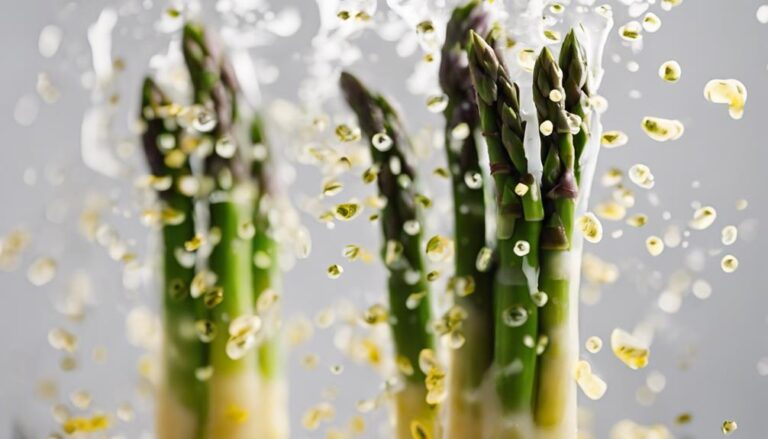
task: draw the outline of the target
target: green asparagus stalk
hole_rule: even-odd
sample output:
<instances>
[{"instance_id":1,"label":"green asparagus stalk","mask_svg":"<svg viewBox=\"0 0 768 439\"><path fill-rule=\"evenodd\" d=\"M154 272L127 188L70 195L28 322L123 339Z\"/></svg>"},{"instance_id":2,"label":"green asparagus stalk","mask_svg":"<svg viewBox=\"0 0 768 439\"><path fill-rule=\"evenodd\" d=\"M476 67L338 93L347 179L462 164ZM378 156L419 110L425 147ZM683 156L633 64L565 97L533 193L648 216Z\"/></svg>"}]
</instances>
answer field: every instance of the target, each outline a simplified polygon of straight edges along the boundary
<instances>
[{"instance_id":1,"label":"green asparagus stalk","mask_svg":"<svg viewBox=\"0 0 768 439\"><path fill-rule=\"evenodd\" d=\"M205 310L189 296L189 289L195 274L195 267L180 264L176 254L195 235L194 218L194 200L178 190L179 179L191 175L188 157L178 166L168 166L165 158L171 151L179 152L180 132L169 113L170 103L162 92L150 78L144 80L142 92L141 117L145 130L141 137L150 170L154 177L172 179L169 188L158 193L163 209L178 220L162 223L163 320L165 332L163 354L164 374L158 397L158 414L157 435L161 438L203 438L207 410L207 385L196 378L196 371L207 364L207 349L195 336L191 336L184 329L197 320L205 317Z\"/></svg>"},{"instance_id":2,"label":"green asparagus stalk","mask_svg":"<svg viewBox=\"0 0 768 439\"><path fill-rule=\"evenodd\" d=\"M263 411L268 434L267 438L282 438L288 436L287 399L287 391L282 370L282 358L279 327L279 304L274 303L281 288L278 258L278 245L273 236L273 227L269 214L272 208L275 195L269 171L271 160L266 142L262 120L258 115L252 118L250 130L250 140L254 148L259 148L253 152L255 157L251 165L251 177L256 189L253 217L254 235L252 241L254 255L252 276L254 297L260 314L265 320L266 338L258 348L259 368L262 380L262 401L267 404Z\"/></svg>"},{"instance_id":3,"label":"green asparagus stalk","mask_svg":"<svg viewBox=\"0 0 768 439\"><path fill-rule=\"evenodd\" d=\"M537 340L538 308L532 299L539 265L538 256L539 238L544 212L539 184L529 172L524 146L525 122L521 118L518 87L509 78L506 68L496 54L494 48L479 35L473 32L469 50L470 69L477 93L477 104L488 149L491 171L495 181L498 218L497 241L499 260L494 286L494 326L495 330L494 359L496 367L496 386L504 418L498 429L503 437L529 437L532 429L531 414L535 387L536 351L529 340Z\"/></svg>"},{"instance_id":4,"label":"green asparagus stalk","mask_svg":"<svg viewBox=\"0 0 768 439\"><path fill-rule=\"evenodd\" d=\"M395 395L396 423L396 437L402 439L416 437L413 432L423 432L430 437L436 437L438 430L436 417L437 407L428 403L424 372L419 368L419 357L422 350L434 348L433 336L427 330L431 314L431 308L423 258L421 233L406 233L406 222L419 220L414 191L415 173L406 156L409 142L396 112L383 96L371 93L354 75L344 72L340 79L340 85L348 103L357 116L361 130L368 139L380 133L387 135L392 141L390 148L377 148L374 142L370 140L370 149L373 161L380 169L377 181L379 192L387 201L381 213L381 222L384 241L382 256L389 272L388 283L392 333L398 360L407 362L412 370L411 374L403 374L404 387ZM408 307L408 298L413 295L425 295L416 307ZM418 273L418 279L411 279L413 273Z\"/></svg>"},{"instance_id":5,"label":"green asparagus stalk","mask_svg":"<svg viewBox=\"0 0 768 439\"><path fill-rule=\"evenodd\" d=\"M578 77L586 68L577 42L571 32L566 42L562 58L567 64L563 66L569 74L568 91L564 90L563 74L548 48L543 49L534 67L533 94L539 122L552 122L552 134L541 133L543 169L542 188L546 196L546 220L541 239L541 271L539 281L540 289L548 294L548 303L540 311L540 332L549 342L541 357L539 363L535 418L540 429L557 437L574 437L576 430L575 416L576 396L572 373L578 353L577 327L574 319L577 303L571 290L578 278L578 267L575 267L574 228L575 203L578 195L578 156L585 145L587 135L576 120L565 110L568 103L575 109L580 106L583 83ZM574 140L574 127L581 130Z\"/></svg>"},{"instance_id":6,"label":"green asparagus stalk","mask_svg":"<svg viewBox=\"0 0 768 439\"><path fill-rule=\"evenodd\" d=\"M477 263L478 256L486 245L485 195L482 187L470 187L466 182L468 177L481 176L477 142L481 129L475 102L475 96L466 59L466 47L471 30L482 33L487 32L489 17L479 1L474 0L454 10L447 25L445 42L442 50L439 77L441 87L448 98L448 104L444 112L445 122L445 146L451 178L454 205L455 283L467 290L458 292L455 303L467 312L461 328L466 341L462 347L452 350L449 374L448 407L446 434L449 438L483 437L483 397L479 393L493 361L492 274L490 267L480 270ZM456 135L466 127L467 136Z\"/></svg>"},{"instance_id":7,"label":"green asparagus stalk","mask_svg":"<svg viewBox=\"0 0 768 439\"><path fill-rule=\"evenodd\" d=\"M589 78L586 61L586 55L583 47L578 40L573 29L566 36L563 42L559 58L559 65L563 73L562 83L565 94L565 107L566 111L580 118L579 131L573 138L576 165L575 170L576 180L580 181L581 168L577 166L590 137L588 114L585 109L588 105L588 100L591 95L591 91L588 79Z\"/></svg>"},{"instance_id":8,"label":"green asparagus stalk","mask_svg":"<svg viewBox=\"0 0 768 439\"><path fill-rule=\"evenodd\" d=\"M259 436L261 427L257 418L259 411L259 380L256 350L252 346L256 323L247 321L243 328L235 328L238 319L251 317L255 313L252 274L252 241L240 236L243 226L251 222L253 213L250 181L239 150L226 153L218 148L224 142L237 142L236 124L238 117L235 80L222 55L210 42L201 26L187 23L183 33L183 52L192 82L195 102L215 114L216 124L212 131L202 134L204 140L218 146L205 160L204 172L213 182L214 190L210 197L209 212L209 227L218 240L209 256L208 267L216 279L216 287L205 293L204 299L211 308L211 320L220 331L212 341L210 357L214 375L210 378L208 437L215 438L245 439Z\"/></svg>"}]
</instances>

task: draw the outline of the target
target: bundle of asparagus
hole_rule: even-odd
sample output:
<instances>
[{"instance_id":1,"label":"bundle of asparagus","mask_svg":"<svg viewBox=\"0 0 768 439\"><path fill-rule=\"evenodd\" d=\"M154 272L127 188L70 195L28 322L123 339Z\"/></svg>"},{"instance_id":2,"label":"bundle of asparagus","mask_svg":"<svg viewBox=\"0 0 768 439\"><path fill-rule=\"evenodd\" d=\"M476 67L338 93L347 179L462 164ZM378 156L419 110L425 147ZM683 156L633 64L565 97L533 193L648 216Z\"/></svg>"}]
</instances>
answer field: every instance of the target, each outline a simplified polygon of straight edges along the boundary
<instances>
[{"instance_id":1,"label":"bundle of asparagus","mask_svg":"<svg viewBox=\"0 0 768 439\"><path fill-rule=\"evenodd\" d=\"M569 438L576 435L576 397L573 377L578 351L575 299L579 273L577 262L578 236L573 234L576 200L579 194L580 158L589 138L584 107L589 94L584 51L571 31L564 40L558 65L549 49L543 48L533 70L533 94L539 125L543 169L540 177L529 174L525 146L525 126L520 110L518 86L510 80L506 69L491 44L473 32L470 48L470 68L477 93L482 125L486 138L497 195L499 268L494 291L496 381L504 417L500 429L505 436Z\"/></svg>"},{"instance_id":2,"label":"bundle of asparagus","mask_svg":"<svg viewBox=\"0 0 768 439\"><path fill-rule=\"evenodd\" d=\"M171 102L151 79L144 80L141 115L146 127L143 137L144 148L153 177L171 180L159 193L165 220L162 224L165 340L163 381L160 388L157 431L160 438L279 438L288 436L285 397L279 370L278 340L273 325L278 275L275 244L268 215L271 195L261 125L256 117L250 125L240 120L249 116L247 107L238 103L239 89L233 72L220 50L198 24L187 24L183 31L182 49L193 91L193 106L187 107ZM206 242L213 247L206 260L192 254L204 249ZM207 215L196 215L196 207L204 207ZM201 167L202 176L192 170ZM199 233L207 226L208 233Z\"/></svg>"},{"instance_id":3,"label":"bundle of asparagus","mask_svg":"<svg viewBox=\"0 0 768 439\"><path fill-rule=\"evenodd\" d=\"M455 273L452 286L461 285L454 308L460 315L456 324L465 340L451 351L447 412L444 426L435 424L422 431L431 436L444 433L446 437L541 438L570 439L576 436L576 396L573 375L578 353L576 299L579 275L580 234L573 234L582 168L580 158L590 139L587 100L590 94L585 53L573 31L565 37L558 62L545 46L534 66L532 91L537 118L522 115L520 91L494 47L494 31L485 40L478 32L488 32L488 19L477 0L454 10L447 28L440 68L440 83L447 97L445 139L454 197ZM402 151L408 145L396 114L384 98L368 91L357 79L345 72L340 80L344 94L370 144L374 163L380 167L379 192L388 200L382 216L385 262L390 273L389 290L393 336L397 354L416 364L420 351L433 349L428 301L422 301L419 308L411 310L405 306L407 295L425 290L418 234L404 233L404 224L416 217L412 188L415 173ZM400 397L396 401L397 438L411 438L408 426L439 409L438 404L429 398L431 379L415 369ZM481 176L478 148L483 147L480 134L485 140L495 192L495 210L485 205L482 187L468 185L469 176ZM526 144L527 120L538 121L541 159L527 156L536 148ZM496 212L496 239L486 244L486 211ZM393 140L391 149L378 149L375 137L385 135ZM482 393L488 380L495 382L495 399ZM406 270L420 274L418 282L403 282ZM495 263L487 263L490 248L494 248Z\"/></svg>"}]
</instances>

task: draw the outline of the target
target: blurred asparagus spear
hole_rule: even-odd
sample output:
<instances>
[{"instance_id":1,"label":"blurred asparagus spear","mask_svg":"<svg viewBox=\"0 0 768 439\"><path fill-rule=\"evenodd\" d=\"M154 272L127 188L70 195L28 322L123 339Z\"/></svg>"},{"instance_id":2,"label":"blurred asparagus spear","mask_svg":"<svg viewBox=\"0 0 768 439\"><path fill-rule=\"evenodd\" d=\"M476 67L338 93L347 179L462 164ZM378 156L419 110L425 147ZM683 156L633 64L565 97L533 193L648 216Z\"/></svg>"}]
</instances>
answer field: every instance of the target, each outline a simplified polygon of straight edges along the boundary
<instances>
[{"instance_id":1,"label":"blurred asparagus spear","mask_svg":"<svg viewBox=\"0 0 768 439\"><path fill-rule=\"evenodd\" d=\"M216 283L207 287L202 298L211 311L211 321L219 330L212 342L210 355L213 374L209 380L209 407L207 433L208 438L246 439L260 436L263 427L260 423L260 382L256 350L262 322L255 314L255 302L252 273L253 247L251 236L247 236L252 220L254 195L240 143L239 121L236 81L219 48L209 39L201 25L186 24L183 31L182 49L192 82L195 103L215 116L215 125L209 130L201 133L200 142L212 148L204 163L204 174L212 183L212 192L209 197L209 227L214 246L208 260L208 267Z\"/></svg>"},{"instance_id":2,"label":"blurred asparagus spear","mask_svg":"<svg viewBox=\"0 0 768 439\"><path fill-rule=\"evenodd\" d=\"M369 140L371 155L379 171L377 182L380 195L386 199L386 204L381 213L381 222L384 241L382 248L382 257L389 272L388 282L391 325L398 365L405 385L395 396L396 424L396 438L409 439L413 437L435 437L438 433L436 401L428 401L429 394L425 385L425 379L440 379L438 370L423 371L421 367L434 347L433 336L427 330L431 316L431 306L422 253L421 233L406 233L406 223L419 220L414 188L415 173L406 157L409 141L396 112L385 98L371 92L353 75L343 72L340 79L340 86L350 107L357 116L361 130ZM373 138L377 136L388 136L387 148L378 147ZM415 297L422 297L414 307L410 302Z\"/></svg>"},{"instance_id":3,"label":"blurred asparagus spear","mask_svg":"<svg viewBox=\"0 0 768 439\"><path fill-rule=\"evenodd\" d=\"M203 438L207 412L207 385L196 378L196 372L207 365L207 347L194 336L190 336L185 328L198 320L205 321L205 310L191 298L189 291L195 274L194 264L182 264L176 254L195 236L193 194L183 194L179 187L180 179L191 176L189 158L181 149L180 130L171 113L171 103L151 79L146 78L142 88L141 119L145 125L142 139L144 150L153 179L167 179L158 194L162 205L162 249L163 315L165 334L163 352L164 372L158 395L158 412L157 435L161 438ZM170 158L176 155L182 157L182 161L175 161Z\"/></svg>"},{"instance_id":4,"label":"blurred asparagus spear","mask_svg":"<svg viewBox=\"0 0 768 439\"><path fill-rule=\"evenodd\" d=\"M455 272L453 282L457 303L466 313L461 329L465 339L464 345L452 351L449 374L448 407L446 434L448 438L483 437L483 407L485 401L479 392L493 361L492 277L490 261L478 263L478 255L486 248L485 197L482 185L469 186L467 181L477 181L483 174L480 167L477 144L481 129L476 105L476 101L467 63L466 48L472 30L484 34L489 26L489 17L479 1L474 0L455 8L447 25L445 42L442 49L439 77L441 87L448 98L448 104L444 112L445 122L445 146L451 178L454 207Z\"/></svg>"}]
</instances>

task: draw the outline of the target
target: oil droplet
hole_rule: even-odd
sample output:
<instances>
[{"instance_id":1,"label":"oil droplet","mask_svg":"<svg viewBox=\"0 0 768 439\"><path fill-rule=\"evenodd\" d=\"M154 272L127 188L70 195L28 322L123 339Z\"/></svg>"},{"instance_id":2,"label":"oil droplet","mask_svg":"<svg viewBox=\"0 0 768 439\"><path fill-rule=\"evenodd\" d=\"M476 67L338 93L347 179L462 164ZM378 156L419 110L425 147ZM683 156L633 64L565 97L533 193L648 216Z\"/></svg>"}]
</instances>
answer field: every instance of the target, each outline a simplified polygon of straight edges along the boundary
<instances>
[{"instance_id":1,"label":"oil droplet","mask_svg":"<svg viewBox=\"0 0 768 439\"><path fill-rule=\"evenodd\" d=\"M528 312L523 306L518 305L508 308L502 312L502 320L504 324L510 327L519 327L523 325L528 319Z\"/></svg>"},{"instance_id":2,"label":"oil droplet","mask_svg":"<svg viewBox=\"0 0 768 439\"><path fill-rule=\"evenodd\" d=\"M738 426L736 422L732 420L725 420L722 424L721 430L724 436L725 435L729 435L736 431L738 428Z\"/></svg>"},{"instance_id":3,"label":"oil droplet","mask_svg":"<svg viewBox=\"0 0 768 439\"><path fill-rule=\"evenodd\" d=\"M593 243L597 243L601 241L603 234L603 230L602 225L597 217L592 212L588 212L577 219L577 226L587 241Z\"/></svg>"},{"instance_id":4,"label":"oil droplet","mask_svg":"<svg viewBox=\"0 0 768 439\"><path fill-rule=\"evenodd\" d=\"M327 276L331 279L336 279L340 277L343 272L343 268L341 265L335 264L331 264L327 269Z\"/></svg>"},{"instance_id":5,"label":"oil droplet","mask_svg":"<svg viewBox=\"0 0 768 439\"><path fill-rule=\"evenodd\" d=\"M646 243L646 248L650 255L655 257L661 254L664 250L665 246L663 241L657 236L651 236L646 239L645 245Z\"/></svg>"},{"instance_id":6,"label":"oil droplet","mask_svg":"<svg viewBox=\"0 0 768 439\"><path fill-rule=\"evenodd\" d=\"M710 102L718 104L727 104L729 109L729 115L734 119L740 119L743 117L744 109L747 98L747 90L743 83L735 79L715 79L708 82L704 89L705 98Z\"/></svg>"},{"instance_id":7,"label":"oil droplet","mask_svg":"<svg viewBox=\"0 0 768 439\"><path fill-rule=\"evenodd\" d=\"M728 225L722 229L721 236L721 241L725 246L731 245L735 243L738 237L738 231L737 227L732 225Z\"/></svg>"},{"instance_id":8,"label":"oil droplet","mask_svg":"<svg viewBox=\"0 0 768 439\"><path fill-rule=\"evenodd\" d=\"M684 126L680 121L676 120L666 119L654 117L645 117L642 121L642 127L644 131L650 138L659 142L662 142L679 139L684 133Z\"/></svg>"},{"instance_id":9,"label":"oil droplet","mask_svg":"<svg viewBox=\"0 0 768 439\"><path fill-rule=\"evenodd\" d=\"M591 336L586 340L585 347L588 352L595 354L601 351L603 343L601 338L596 336Z\"/></svg>"},{"instance_id":10,"label":"oil droplet","mask_svg":"<svg viewBox=\"0 0 768 439\"><path fill-rule=\"evenodd\" d=\"M729 254L723 257L721 261L721 266L722 270L726 273L732 273L736 271L739 265L738 259L734 256Z\"/></svg>"},{"instance_id":11,"label":"oil droplet","mask_svg":"<svg viewBox=\"0 0 768 439\"><path fill-rule=\"evenodd\" d=\"M627 144L629 139L627 135L623 131L608 131L604 132L601 138L601 145L607 148L614 148L623 146Z\"/></svg>"},{"instance_id":12,"label":"oil droplet","mask_svg":"<svg viewBox=\"0 0 768 439\"><path fill-rule=\"evenodd\" d=\"M614 355L627 366L635 370L647 367L650 351L647 345L634 336L621 329L615 328L611 335L611 344Z\"/></svg>"},{"instance_id":13,"label":"oil droplet","mask_svg":"<svg viewBox=\"0 0 768 439\"><path fill-rule=\"evenodd\" d=\"M429 111L433 113L438 113L443 112L447 108L448 104L448 97L444 94L438 95L430 96L427 100L426 104Z\"/></svg>"},{"instance_id":14,"label":"oil droplet","mask_svg":"<svg viewBox=\"0 0 768 439\"><path fill-rule=\"evenodd\" d=\"M394 142L391 137L384 132L380 132L373 135L371 141L372 145L379 151L384 152L390 150Z\"/></svg>"},{"instance_id":15,"label":"oil droplet","mask_svg":"<svg viewBox=\"0 0 768 439\"><path fill-rule=\"evenodd\" d=\"M628 174L631 181L640 187L644 189L652 189L655 184L655 179L648 166L641 164L635 164L629 169Z\"/></svg>"},{"instance_id":16,"label":"oil droplet","mask_svg":"<svg viewBox=\"0 0 768 439\"><path fill-rule=\"evenodd\" d=\"M709 206L705 206L698 209L694 212L693 217L689 223L690 227L696 230L704 230L710 227L715 221L717 217L716 211L713 207Z\"/></svg>"},{"instance_id":17,"label":"oil droplet","mask_svg":"<svg viewBox=\"0 0 768 439\"><path fill-rule=\"evenodd\" d=\"M674 83L678 82L680 78L681 74L681 67L677 61L671 60L663 63L660 67L658 73L660 78L667 82Z\"/></svg>"}]
</instances>

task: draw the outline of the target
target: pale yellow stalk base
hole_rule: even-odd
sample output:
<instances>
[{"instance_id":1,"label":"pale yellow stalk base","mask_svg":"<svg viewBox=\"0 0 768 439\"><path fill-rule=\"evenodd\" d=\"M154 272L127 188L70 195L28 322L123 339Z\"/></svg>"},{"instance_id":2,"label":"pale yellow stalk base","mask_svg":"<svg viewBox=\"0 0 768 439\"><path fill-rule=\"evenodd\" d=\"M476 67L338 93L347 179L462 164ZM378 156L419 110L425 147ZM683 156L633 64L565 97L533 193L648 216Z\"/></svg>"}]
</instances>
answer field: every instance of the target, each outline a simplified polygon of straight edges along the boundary
<instances>
[{"instance_id":1,"label":"pale yellow stalk base","mask_svg":"<svg viewBox=\"0 0 768 439\"><path fill-rule=\"evenodd\" d=\"M278 379L262 381L258 397L258 402L261 406L257 414L259 423L261 424L262 432L259 438L268 439L287 439L289 436L289 417L287 411L287 400L288 396L287 385L284 379Z\"/></svg>"},{"instance_id":2,"label":"pale yellow stalk base","mask_svg":"<svg viewBox=\"0 0 768 439\"><path fill-rule=\"evenodd\" d=\"M394 397L395 411L394 409L395 421L395 438L400 439L410 439L419 437L412 434L416 422L427 432L429 439L437 439L441 437L441 434L437 420L437 408L428 406L426 402L426 390L424 384L418 383L407 382L402 390L397 393Z\"/></svg>"},{"instance_id":3,"label":"pale yellow stalk base","mask_svg":"<svg viewBox=\"0 0 768 439\"><path fill-rule=\"evenodd\" d=\"M215 371L209 382L209 409L206 439L249 439L262 438L264 426L260 424L259 412L262 408L260 402L260 385L257 371L249 369L218 374Z\"/></svg>"},{"instance_id":4,"label":"pale yellow stalk base","mask_svg":"<svg viewBox=\"0 0 768 439\"><path fill-rule=\"evenodd\" d=\"M186 439L198 437L196 415L177 400L165 385L161 384L156 400L156 420L155 424L156 432L157 439Z\"/></svg>"}]
</instances>

